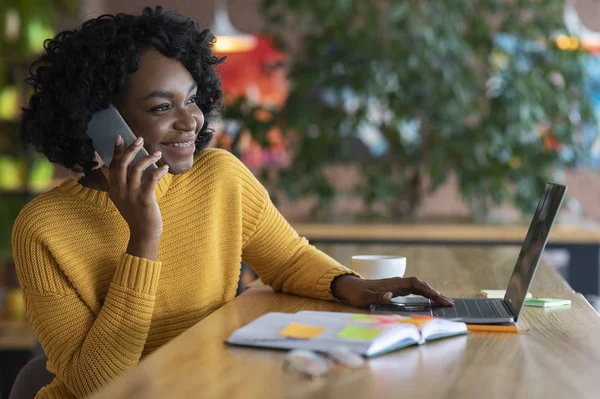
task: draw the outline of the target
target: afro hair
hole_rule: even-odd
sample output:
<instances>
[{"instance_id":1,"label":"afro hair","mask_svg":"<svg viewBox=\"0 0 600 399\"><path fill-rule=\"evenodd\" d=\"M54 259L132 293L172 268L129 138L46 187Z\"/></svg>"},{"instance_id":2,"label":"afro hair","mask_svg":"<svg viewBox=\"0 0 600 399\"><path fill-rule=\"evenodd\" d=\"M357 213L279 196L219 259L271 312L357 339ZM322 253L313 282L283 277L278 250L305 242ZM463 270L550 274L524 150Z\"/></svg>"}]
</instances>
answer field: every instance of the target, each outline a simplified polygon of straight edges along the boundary
<instances>
[{"instance_id":1,"label":"afro hair","mask_svg":"<svg viewBox=\"0 0 600 399\"><path fill-rule=\"evenodd\" d=\"M217 58L212 51L215 39L208 29L201 29L199 24L173 11L164 10L161 6L154 8L145 8L140 15L119 14L102 16L84 22L80 29L63 31L54 38L45 41L42 56L30 66L30 76L25 81L34 88L27 107L23 108L20 134L25 143L30 143L50 160L76 172L88 174L97 166L92 140L85 134L93 113L108 107L111 99L123 92L127 84L127 78L138 69L141 55L147 50L154 49L168 57L176 59L184 65L198 84L198 105L206 117L196 142L196 153L205 148L213 136L208 124L221 107L223 95L215 66L223 62L224 58Z\"/></svg>"}]
</instances>

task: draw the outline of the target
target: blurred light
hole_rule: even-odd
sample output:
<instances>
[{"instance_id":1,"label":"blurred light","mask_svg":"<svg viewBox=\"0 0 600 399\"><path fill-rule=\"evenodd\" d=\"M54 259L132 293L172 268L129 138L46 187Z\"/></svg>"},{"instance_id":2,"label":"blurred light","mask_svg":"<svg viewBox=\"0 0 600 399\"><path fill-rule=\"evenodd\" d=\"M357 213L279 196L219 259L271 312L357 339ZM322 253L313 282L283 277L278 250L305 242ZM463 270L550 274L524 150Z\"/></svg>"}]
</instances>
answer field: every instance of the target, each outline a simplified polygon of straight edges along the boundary
<instances>
[{"instance_id":1,"label":"blurred light","mask_svg":"<svg viewBox=\"0 0 600 399\"><path fill-rule=\"evenodd\" d=\"M5 190L13 190L17 189L22 186L23 179L22 178L24 171L24 166L22 160L18 158L11 156L4 155L0 155L0 169L2 172L0 175L0 189Z\"/></svg>"},{"instance_id":2,"label":"blurred light","mask_svg":"<svg viewBox=\"0 0 600 399\"><path fill-rule=\"evenodd\" d=\"M509 164L510 168L515 169L519 168L521 165L521 160L519 157L515 156L511 156L511 157L509 160Z\"/></svg>"},{"instance_id":3,"label":"blurred light","mask_svg":"<svg viewBox=\"0 0 600 399\"><path fill-rule=\"evenodd\" d=\"M41 158L34 163L30 172L29 179L29 188L36 192L42 191L48 188L51 183L54 172L54 165L45 158Z\"/></svg>"},{"instance_id":4,"label":"blurred light","mask_svg":"<svg viewBox=\"0 0 600 399\"><path fill-rule=\"evenodd\" d=\"M574 36L563 35L559 35L556 39L556 44L559 49L563 50L572 51L577 50L580 46L580 42L578 38Z\"/></svg>"},{"instance_id":5,"label":"blurred light","mask_svg":"<svg viewBox=\"0 0 600 399\"><path fill-rule=\"evenodd\" d=\"M255 48L257 44L257 40L255 36L248 34L244 34L235 29L230 20L226 4L226 0L215 0L215 22L210 31L216 36L215 51L219 53L232 53L249 51Z\"/></svg>"},{"instance_id":6,"label":"blurred light","mask_svg":"<svg viewBox=\"0 0 600 399\"><path fill-rule=\"evenodd\" d=\"M592 53L600 53L600 39L596 39L592 40L591 39L589 40L582 40L582 47L583 49Z\"/></svg>"},{"instance_id":7,"label":"blurred light","mask_svg":"<svg viewBox=\"0 0 600 399\"><path fill-rule=\"evenodd\" d=\"M215 44L215 51L219 53L225 53L246 52L252 50L256 44L256 40L253 36L249 35L244 35L251 37L229 36L218 35L217 40Z\"/></svg>"},{"instance_id":8,"label":"blurred light","mask_svg":"<svg viewBox=\"0 0 600 399\"><path fill-rule=\"evenodd\" d=\"M362 142L367 146L372 155L377 156L382 156L387 152L388 148L388 144L378 127L370 123L364 121L359 123L357 127L357 135Z\"/></svg>"},{"instance_id":9,"label":"blurred light","mask_svg":"<svg viewBox=\"0 0 600 399\"><path fill-rule=\"evenodd\" d=\"M6 12L5 27L5 37L7 42L15 42L19 37L21 22L19 14L16 10L12 9L8 9Z\"/></svg>"},{"instance_id":10,"label":"blurred light","mask_svg":"<svg viewBox=\"0 0 600 399\"><path fill-rule=\"evenodd\" d=\"M579 48L580 46L580 40L573 36L569 37L570 45L569 49L571 50L575 50Z\"/></svg>"},{"instance_id":11,"label":"blurred light","mask_svg":"<svg viewBox=\"0 0 600 399\"><path fill-rule=\"evenodd\" d=\"M38 20L31 20L27 25L27 37L30 50L34 52L37 52L43 49L43 44L45 40L54 36L54 33L51 27L48 26Z\"/></svg>"},{"instance_id":12,"label":"blurred light","mask_svg":"<svg viewBox=\"0 0 600 399\"><path fill-rule=\"evenodd\" d=\"M555 39L557 47L561 50L570 51L574 51L580 49L591 52L596 52L600 51L600 40L593 40L590 38L585 37L581 39L575 36L559 35Z\"/></svg>"},{"instance_id":13,"label":"blurred light","mask_svg":"<svg viewBox=\"0 0 600 399\"><path fill-rule=\"evenodd\" d=\"M592 53L600 53L600 32L597 32L590 29L581 21L579 14L575 6L575 1L571 0L566 0L564 8L564 19L567 29L579 38L578 41L579 48L581 48ZM574 43L571 43L571 48L566 48L566 50L571 50Z\"/></svg>"},{"instance_id":14,"label":"blurred light","mask_svg":"<svg viewBox=\"0 0 600 399\"><path fill-rule=\"evenodd\" d=\"M14 86L5 86L0 92L0 119L12 119L16 117L18 113L19 103L17 88Z\"/></svg>"}]
</instances>

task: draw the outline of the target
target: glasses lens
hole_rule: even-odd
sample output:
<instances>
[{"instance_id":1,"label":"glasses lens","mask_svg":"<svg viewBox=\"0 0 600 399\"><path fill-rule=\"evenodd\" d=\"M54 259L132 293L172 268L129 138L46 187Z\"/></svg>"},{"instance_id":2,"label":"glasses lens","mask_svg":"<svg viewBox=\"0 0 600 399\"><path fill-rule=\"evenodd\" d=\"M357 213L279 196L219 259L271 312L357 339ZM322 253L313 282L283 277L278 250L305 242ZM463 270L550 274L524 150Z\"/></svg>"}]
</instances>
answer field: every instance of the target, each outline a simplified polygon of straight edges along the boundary
<instances>
[{"instance_id":1,"label":"glasses lens","mask_svg":"<svg viewBox=\"0 0 600 399\"><path fill-rule=\"evenodd\" d=\"M313 352L305 350L291 350L286 356L285 363L302 373L314 377L318 377L328 373L330 369L328 360Z\"/></svg>"},{"instance_id":2,"label":"glasses lens","mask_svg":"<svg viewBox=\"0 0 600 399\"><path fill-rule=\"evenodd\" d=\"M365 364L365 359L361 356L353 352L349 348L342 346L338 347L331 348L327 353L329 358L336 363L349 368L362 368Z\"/></svg>"}]
</instances>

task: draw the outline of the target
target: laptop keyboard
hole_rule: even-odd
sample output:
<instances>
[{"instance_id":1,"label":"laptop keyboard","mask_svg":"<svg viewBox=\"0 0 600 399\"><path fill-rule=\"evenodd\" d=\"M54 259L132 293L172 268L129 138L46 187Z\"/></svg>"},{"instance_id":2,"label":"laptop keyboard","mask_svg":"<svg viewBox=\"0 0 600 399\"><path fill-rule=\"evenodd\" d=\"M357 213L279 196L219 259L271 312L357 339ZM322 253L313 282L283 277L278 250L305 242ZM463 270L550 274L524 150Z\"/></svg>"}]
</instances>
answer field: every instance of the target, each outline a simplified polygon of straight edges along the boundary
<instances>
[{"instance_id":1,"label":"laptop keyboard","mask_svg":"<svg viewBox=\"0 0 600 399\"><path fill-rule=\"evenodd\" d=\"M441 317L450 319L459 318L490 318L511 316L506 309L505 309L501 299L496 300L484 299L463 299L455 298L454 306L449 308L436 306L432 307L432 316Z\"/></svg>"}]
</instances>

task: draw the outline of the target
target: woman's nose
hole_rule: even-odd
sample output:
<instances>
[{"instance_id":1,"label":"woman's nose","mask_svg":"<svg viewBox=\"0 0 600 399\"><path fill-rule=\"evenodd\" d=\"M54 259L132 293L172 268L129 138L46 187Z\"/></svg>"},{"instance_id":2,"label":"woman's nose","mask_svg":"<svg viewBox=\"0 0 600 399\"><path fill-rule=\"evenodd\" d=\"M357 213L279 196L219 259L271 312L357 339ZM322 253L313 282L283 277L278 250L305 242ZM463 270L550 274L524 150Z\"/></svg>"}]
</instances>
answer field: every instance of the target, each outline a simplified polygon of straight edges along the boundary
<instances>
[{"instance_id":1,"label":"woman's nose","mask_svg":"<svg viewBox=\"0 0 600 399\"><path fill-rule=\"evenodd\" d=\"M174 127L178 130L189 132L196 132L197 128L197 120L192 113L185 109L181 109L177 112L176 119Z\"/></svg>"}]
</instances>

